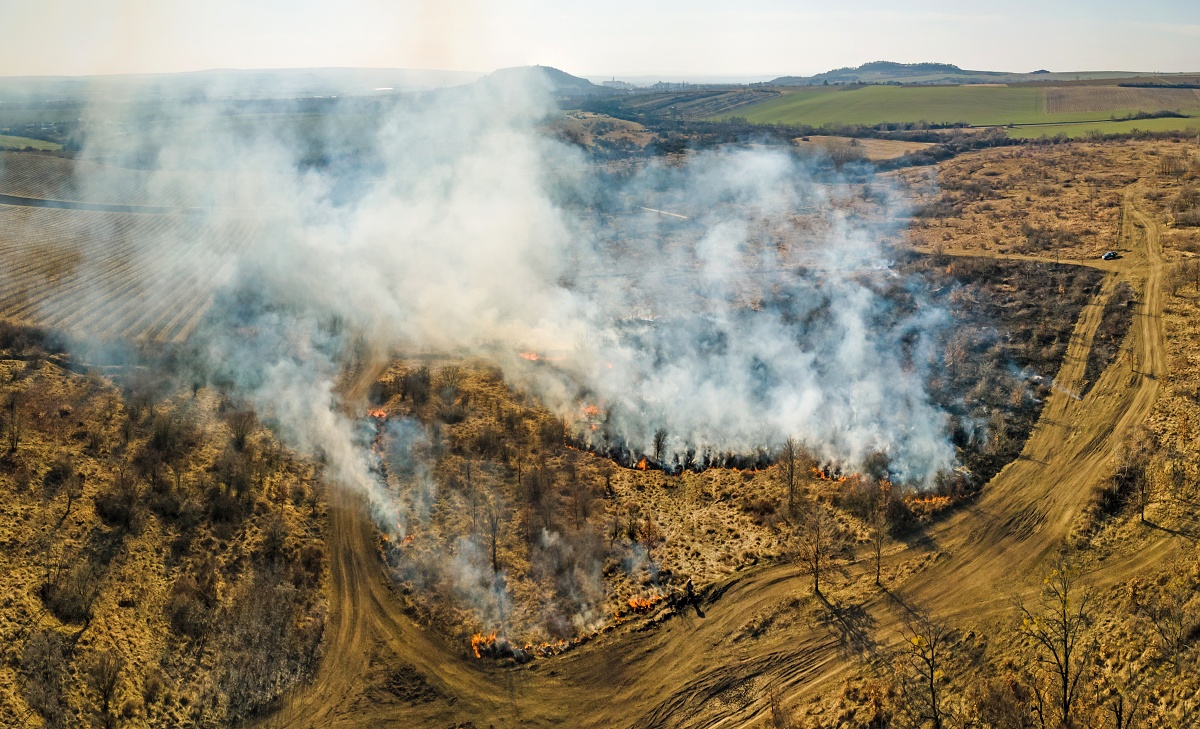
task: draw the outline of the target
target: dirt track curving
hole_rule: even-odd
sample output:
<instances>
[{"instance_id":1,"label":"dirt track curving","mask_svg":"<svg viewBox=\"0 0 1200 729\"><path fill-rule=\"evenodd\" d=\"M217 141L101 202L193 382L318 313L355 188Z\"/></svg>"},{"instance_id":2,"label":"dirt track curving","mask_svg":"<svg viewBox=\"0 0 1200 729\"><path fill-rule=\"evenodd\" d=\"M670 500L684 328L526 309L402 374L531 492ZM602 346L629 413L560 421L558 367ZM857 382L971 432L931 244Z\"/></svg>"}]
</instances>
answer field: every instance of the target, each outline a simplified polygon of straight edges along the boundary
<instances>
[{"instance_id":1,"label":"dirt track curving","mask_svg":"<svg viewBox=\"0 0 1200 729\"><path fill-rule=\"evenodd\" d=\"M766 710L766 688L779 687L792 698L828 690L854 666L850 655L877 640L887 643L897 635L897 606L915 604L950 618L974 618L1008 609L1008 597L1038 572L1039 562L1062 541L1096 481L1103 476L1118 438L1149 415L1164 371L1161 283L1163 271L1159 223L1135 207L1136 188L1128 189L1123 204L1130 255L1117 266L1077 324L1053 392L1021 455L987 484L983 497L905 548L906 555L928 554L929 566L899 587L902 592L882 594L859 609L840 611L826 623L771 632L754 641L735 643L728 639L758 613L775 611L808 588L792 565L775 565L748 572L707 591L703 617L692 611L645 630L617 629L566 655L507 670L465 657L464 646L453 646L409 620L394 600L377 558L372 527L352 496L336 494L332 506L332 599L326 653L318 676L265 725L286 727L489 726L738 726ZM1131 338L1133 357L1116 360L1084 398L1077 397L1091 341L1107 298L1119 280L1129 280L1140 293L1141 307ZM1168 537L1096 576L1100 581L1117 580L1131 568L1160 558L1173 544ZM354 389L361 390L371 374L367 370Z\"/></svg>"}]
</instances>

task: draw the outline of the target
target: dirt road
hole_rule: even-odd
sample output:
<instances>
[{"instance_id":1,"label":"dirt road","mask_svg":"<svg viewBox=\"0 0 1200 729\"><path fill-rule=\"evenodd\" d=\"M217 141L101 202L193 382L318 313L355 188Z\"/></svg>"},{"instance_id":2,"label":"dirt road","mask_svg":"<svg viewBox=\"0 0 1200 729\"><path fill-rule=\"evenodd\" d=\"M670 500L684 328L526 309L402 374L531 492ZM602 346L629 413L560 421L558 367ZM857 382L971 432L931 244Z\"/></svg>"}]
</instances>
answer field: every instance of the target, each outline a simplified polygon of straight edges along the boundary
<instances>
[{"instance_id":1,"label":"dirt road","mask_svg":"<svg viewBox=\"0 0 1200 729\"><path fill-rule=\"evenodd\" d=\"M823 624L799 624L738 643L730 639L758 614L778 613L790 600L809 591L793 565L775 565L748 572L710 590L703 619L691 612L647 630L619 629L561 657L536 661L523 668L505 669L464 657L464 646L452 646L406 617L392 596L377 559L372 528L351 496L338 495L332 505L332 595L326 654L316 680L294 696L268 725L293 727L542 726L618 727L693 726L742 726L766 710L766 688L779 687L791 698L829 690L852 668L851 653L897 636L897 598L952 619L976 618L1008 609L1008 596L1038 573L1039 561L1059 544L1106 467L1120 435L1146 418L1157 395L1164 368L1161 284L1163 270L1158 223L1135 207L1136 189L1130 188L1123 199L1130 256L1113 269L1097 297L1081 314L1052 394L1021 455L987 485L981 498L906 547L905 556L928 554L931 563L890 596L882 594L859 608L843 610ZM1142 296L1131 339L1135 357L1116 360L1084 398L1077 397L1090 345L1106 300L1121 279L1130 281ZM1172 545L1167 539L1109 569L1098 580L1115 579L1138 565L1158 558Z\"/></svg>"}]
</instances>

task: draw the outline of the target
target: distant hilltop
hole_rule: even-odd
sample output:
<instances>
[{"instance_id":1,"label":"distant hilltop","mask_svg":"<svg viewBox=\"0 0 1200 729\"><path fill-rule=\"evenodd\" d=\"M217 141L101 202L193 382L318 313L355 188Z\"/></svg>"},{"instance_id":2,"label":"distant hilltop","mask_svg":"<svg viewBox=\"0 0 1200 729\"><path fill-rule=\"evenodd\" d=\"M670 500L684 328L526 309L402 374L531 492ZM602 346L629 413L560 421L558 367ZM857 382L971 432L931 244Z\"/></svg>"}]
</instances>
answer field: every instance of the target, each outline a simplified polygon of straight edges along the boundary
<instances>
[{"instance_id":1,"label":"distant hilltop","mask_svg":"<svg viewBox=\"0 0 1200 729\"><path fill-rule=\"evenodd\" d=\"M953 64L932 62L904 63L889 61L873 61L854 67L844 67L811 76L784 76L765 83L769 86L800 86L854 84L960 84L983 83L1010 83L1030 81L1075 80L1082 78L1117 78L1137 76L1136 72L1064 72L1054 73L1042 68L1031 72L1018 72L967 70Z\"/></svg>"},{"instance_id":2,"label":"distant hilltop","mask_svg":"<svg viewBox=\"0 0 1200 729\"><path fill-rule=\"evenodd\" d=\"M964 77L990 78L1014 75L1003 72L997 72L965 70L954 64L930 62L912 63L901 63L889 61L873 61L854 67L844 67L811 76L784 76L771 81L769 85L818 85L827 84L909 82L926 83L947 82L961 83Z\"/></svg>"},{"instance_id":3,"label":"distant hilltop","mask_svg":"<svg viewBox=\"0 0 1200 729\"><path fill-rule=\"evenodd\" d=\"M497 70L483 78L481 83L508 83L518 81L527 81L543 84L557 97L581 97L611 95L618 92L615 89L597 85L586 79L575 76L550 66L535 65L505 68Z\"/></svg>"}]
</instances>

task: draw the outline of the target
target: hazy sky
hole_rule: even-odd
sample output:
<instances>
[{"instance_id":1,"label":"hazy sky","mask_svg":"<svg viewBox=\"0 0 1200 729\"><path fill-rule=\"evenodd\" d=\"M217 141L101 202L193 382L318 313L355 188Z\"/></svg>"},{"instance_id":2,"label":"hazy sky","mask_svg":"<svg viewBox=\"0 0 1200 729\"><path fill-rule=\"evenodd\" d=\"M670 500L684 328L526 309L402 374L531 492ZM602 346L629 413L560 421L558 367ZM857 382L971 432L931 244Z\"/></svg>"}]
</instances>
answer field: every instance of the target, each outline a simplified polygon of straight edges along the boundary
<instances>
[{"instance_id":1,"label":"hazy sky","mask_svg":"<svg viewBox=\"0 0 1200 729\"><path fill-rule=\"evenodd\" d=\"M391 0L0 0L0 75L85 74L243 68L362 66L488 71L499 67L537 63L555 66L579 75L704 75L807 74L872 60L939 61L985 70L1092 70L1200 71L1200 0L1005 0L806 2L767 0L570 1Z\"/></svg>"}]
</instances>

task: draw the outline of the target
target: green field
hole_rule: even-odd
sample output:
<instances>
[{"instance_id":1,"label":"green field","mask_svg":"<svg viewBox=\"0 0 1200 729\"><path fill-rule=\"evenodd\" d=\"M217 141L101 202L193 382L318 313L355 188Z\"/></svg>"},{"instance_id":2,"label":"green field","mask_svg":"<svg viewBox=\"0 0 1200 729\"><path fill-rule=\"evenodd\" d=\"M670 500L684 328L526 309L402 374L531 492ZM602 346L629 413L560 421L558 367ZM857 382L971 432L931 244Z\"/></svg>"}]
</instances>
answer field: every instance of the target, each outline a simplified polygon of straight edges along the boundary
<instances>
[{"instance_id":1,"label":"green field","mask_svg":"<svg viewBox=\"0 0 1200 729\"><path fill-rule=\"evenodd\" d=\"M56 151L62 148L60 144L53 142L25 137L0 134L0 149L5 147L22 149L29 147L38 150L47 150Z\"/></svg>"},{"instance_id":2,"label":"green field","mask_svg":"<svg viewBox=\"0 0 1200 729\"><path fill-rule=\"evenodd\" d=\"M1136 130L1153 132L1183 130L1200 132L1200 118L1168 118L1135 120L1129 121L1080 123L1017 127L1007 131L1009 136L1019 138L1030 138L1053 137L1061 134L1071 138L1082 137L1093 131L1107 134L1114 133L1126 133Z\"/></svg>"},{"instance_id":3,"label":"green field","mask_svg":"<svg viewBox=\"0 0 1200 729\"><path fill-rule=\"evenodd\" d=\"M1046 111L1046 87L954 86L930 87L865 86L833 91L826 89L789 91L780 96L761 103L741 108L729 115L743 117L754 123L778 123L815 126L846 124L872 125L889 122L967 123L973 126L1040 124L1051 122L1100 122L1114 116L1132 115L1138 111L1157 111L1157 109L1111 109L1052 114ZM1175 119L1158 121L1179 123L1191 121ZM1200 113L1199 109L1180 111Z\"/></svg>"}]
</instances>

